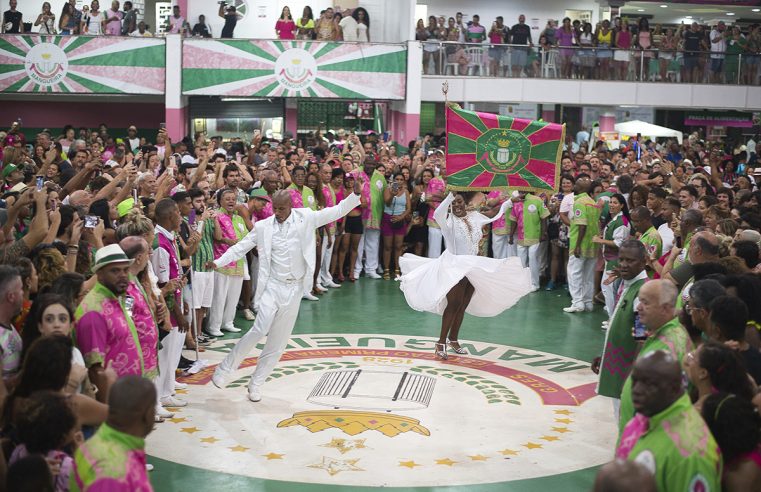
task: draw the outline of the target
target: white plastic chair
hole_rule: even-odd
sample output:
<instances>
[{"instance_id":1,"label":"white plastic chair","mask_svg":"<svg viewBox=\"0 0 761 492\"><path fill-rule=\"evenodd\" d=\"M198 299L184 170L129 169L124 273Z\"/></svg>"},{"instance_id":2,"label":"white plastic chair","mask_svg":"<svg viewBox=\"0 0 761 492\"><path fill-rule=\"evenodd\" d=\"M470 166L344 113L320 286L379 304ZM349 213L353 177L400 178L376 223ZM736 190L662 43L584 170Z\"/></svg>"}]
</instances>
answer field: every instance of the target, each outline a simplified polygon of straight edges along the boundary
<instances>
[{"instance_id":1,"label":"white plastic chair","mask_svg":"<svg viewBox=\"0 0 761 492\"><path fill-rule=\"evenodd\" d=\"M559 54L558 51L553 49L548 51L543 67L542 78L549 78L550 70L553 74L552 78L558 78L558 70L557 63ZM540 56L544 56L544 53L540 52Z\"/></svg>"},{"instance_id":2,"label":"white plastic chair","mask_svg":"<svg viewBox=\"0 0 761 492\"><path fill-rule=\"evenodd\" d=\"M468 75L474 75L475 68L478 68L479 72L479 76L489 75L489 69L485 54L485 48L481 47L470 47L465 49L466 55L469 60L468 67Z\"/></svg>"}]
</instances>

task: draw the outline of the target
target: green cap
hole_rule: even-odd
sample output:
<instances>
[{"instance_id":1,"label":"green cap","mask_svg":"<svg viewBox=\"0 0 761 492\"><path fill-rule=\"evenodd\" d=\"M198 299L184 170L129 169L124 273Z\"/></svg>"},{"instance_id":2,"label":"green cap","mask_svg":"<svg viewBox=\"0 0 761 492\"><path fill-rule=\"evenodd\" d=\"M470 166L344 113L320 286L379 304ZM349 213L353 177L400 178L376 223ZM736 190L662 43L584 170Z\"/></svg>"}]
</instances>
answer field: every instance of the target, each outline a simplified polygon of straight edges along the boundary
<instances>
[{"instance_id":1,"label":"green cap","mask_svg":"<svg viewBox=\"0 0 761 492\"><path fill-rule=\"evenodd\" d=\"M16 165L8 163L2 170L2 177L3 179L7 178L10 174L19 169Z\"/></svg>"},{"instance_id":2,"label":"green cap","mask_svg":"<svg viewBox=\"0 0 761 492\"><path fill-rule=\"evenodd\" d=\"M134 208L135 202L133 198L128 198L119 203L117 206L118 217L121 218L125 216Z\"/></svg>"},{"instance_id":3,"label":"green cap","mask_svg":"<svg viewBox=\"0 0 761 492\"><path fill-rule=\"evenodd\" d=\"M265 189L261 188L254 188L249 194L249 198L259 198L264 200L269 201L271 200Z\"/></svg>"}]
</instances>

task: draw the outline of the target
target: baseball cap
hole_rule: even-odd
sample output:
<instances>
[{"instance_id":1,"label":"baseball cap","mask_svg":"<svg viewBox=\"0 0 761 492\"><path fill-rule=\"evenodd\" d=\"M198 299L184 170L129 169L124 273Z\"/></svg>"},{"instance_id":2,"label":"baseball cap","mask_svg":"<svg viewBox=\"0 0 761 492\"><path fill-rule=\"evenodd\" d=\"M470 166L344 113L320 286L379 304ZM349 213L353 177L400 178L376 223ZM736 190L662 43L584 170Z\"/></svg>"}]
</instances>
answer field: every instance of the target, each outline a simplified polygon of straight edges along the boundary
<instances>
[{"instance_id":1,"label":"baseball cap","mask_svg":"<svg viewBox=\"0 0 761 492\"><path fill-rule=\"evenodd\" d=\"M266 191L262 188L254 188L249 194L249 198L254 199L254 198L258 198L267 201L271 201L270 197L269 196Z\"/></svg>"}]
</instances>

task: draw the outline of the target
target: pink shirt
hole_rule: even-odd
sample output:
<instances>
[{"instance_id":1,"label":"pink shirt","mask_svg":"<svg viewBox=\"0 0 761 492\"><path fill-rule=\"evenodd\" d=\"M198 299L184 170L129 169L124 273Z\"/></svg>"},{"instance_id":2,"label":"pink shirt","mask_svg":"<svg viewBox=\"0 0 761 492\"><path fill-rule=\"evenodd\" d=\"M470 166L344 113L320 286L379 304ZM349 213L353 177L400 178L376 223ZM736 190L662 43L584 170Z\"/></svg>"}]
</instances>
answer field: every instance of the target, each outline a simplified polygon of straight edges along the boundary
<instances>
[{"instance_id":1,"label":"pink shirt","mask_svg":"<svg viewBox=\"0 0 761 492\"><path fill-rule=\"evenodd\" d=\"M291 20L285 20L279 19L276 23L275 29L279 34L279 39L284 40L291 40L295 39L295 35L296 27L295 23Z\"/></svg>"},{"instance_id":2,"label":"pink shirt","mask_svg":"<svg viewBox=\"0 0 761 492\"><path fill-rule=\"evenodd\" d=\"M429 182L426 189L426 195L430 196L436 193L438 193L445 190L445 184L443 180L439 178L432 178ZM435 209L439 206L441 200L435 200L430 202L428 217L428 227L439 227L436 223L434 217L434 213Z\"/></svg>"},{"instance_id":3,"label":"pink shirt","mask_svg":"<svg viewBox=\"0 0 761 492\"><path fill-rule=\"evenodd\" d=\"M506 214L492 223L492 230L496 232L497 231L510 232L506 230ZM487 195L487 199L491 200L492 199L500 199L501 195L502 195L502 191L498 190L493 190Z\"/></svg>"},{"instance_id":4,"label":"pink shirt","mask_svg":"<svg viewBox=\"0 0 761 492\"><path fill-rule=\"evenodd\" d=\"M114 11L109 9L105 13L105 18L108 19L112 17L117 17L118 20L111 21L106 23L106 35L112 35L117 36L121 34L121 20L123 16L122 12L118 11Z\"/></svg>"}]
</instances>

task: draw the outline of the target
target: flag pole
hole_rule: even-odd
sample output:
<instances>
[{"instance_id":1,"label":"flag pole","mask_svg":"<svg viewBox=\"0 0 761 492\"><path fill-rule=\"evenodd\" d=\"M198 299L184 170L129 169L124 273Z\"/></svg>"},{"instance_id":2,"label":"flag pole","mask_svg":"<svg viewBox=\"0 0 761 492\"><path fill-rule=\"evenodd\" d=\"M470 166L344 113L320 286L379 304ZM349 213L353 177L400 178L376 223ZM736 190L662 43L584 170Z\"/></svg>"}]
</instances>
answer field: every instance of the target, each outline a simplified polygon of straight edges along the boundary
<instances>
[{"instance_id":1,"label":"flag pole","mask_svg":"<svg viewBox=\"0 0 761 492\"><path fill-rule=\"evenodd\" d=\"M446 81L442 83L442 92L444 96L445 100L445 108L448 104L448 92L449 88L448 81Z\"/></svg>"}]
</instances>

